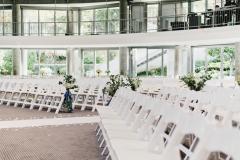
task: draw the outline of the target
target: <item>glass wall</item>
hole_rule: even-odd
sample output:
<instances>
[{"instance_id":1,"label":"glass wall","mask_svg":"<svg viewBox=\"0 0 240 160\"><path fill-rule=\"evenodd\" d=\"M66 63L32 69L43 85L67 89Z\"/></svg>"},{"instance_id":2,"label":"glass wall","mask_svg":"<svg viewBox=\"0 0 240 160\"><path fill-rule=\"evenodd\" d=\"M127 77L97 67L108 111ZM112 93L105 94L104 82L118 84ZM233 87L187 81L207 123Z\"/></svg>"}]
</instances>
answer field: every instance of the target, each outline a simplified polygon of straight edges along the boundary
<instances>
[{"instance_id":1,"label":"glass wall","mask_svg":"<svg viewBox=\"0 0 240 160\"><path fill-rule=\"evenodd\" d=\"M56 21L55 19L56 23L56 34L59 35L65 35L67 32L67 11L57 11L55 12L56 16Z\"/></svg>"},{"instance_id":2,"label":"glass wall","mask_svg":"<svg viewBox=\"0 0 240 160\"><path fill-rule=\"evenodd\" d=\"M113 8L105 8L86 10L81 10L80 12L81 22L80 20L81 30L81 35L92 34L100 34L111 33L115 33L119 32L119 7L115 7Z\"/></svg>"},{"instance_id":3,"label":"glass wall","mask_svg":"<svg viewBox=\"0 0 240 160\"><path fill-rule=\"evenodd\" d=\"M38 35L39 33L39 25L38 21L39 17L38 10L24 10L23 15L23 21L24 35Z\"/></svg>"},{"instance_id":4,"label":"glass wall","mask_svg":"<svg viewBox=\"0 0 240 160\"><path fill-rule=\"evenodd\" d=\"M47 49L27 49L23 51L27 53L27 63L28 75L64 75L66 72L66 50L60 50L62 49L57 50Z\"/></svg>"},{"instance_id":5,"label":"glass wall","mask_svg":"<svg viewBox=\"0 0 240 160\"><path fill-rule=\"evenodd\" d=\"M206 11L206 7L205 0L201 0L199 1L195 1L191 2L191 12L205 12Z\"/></svg>"},{"instance_id":6,"label":"glass wall","mask_svg":"<svg viewBox=\"0 0 240 160\"><path fill-rule=\"evenodd\" d=\"M67 11L65 10L32 10L24 9L23 12L23 25L24 35L42 35L46 36L55 35L65 35L67 31Z\"/></svg>"},{"instance_id":7,"label":"glass wall","mask_svg":"<svg viewBox=\"0 0 240 160\"><path fill-rule=\"evenodd\" d=\"M131 52L132 52L135 57L136 71L136 75L139 76L167 76L168 60L168 53L170 50L171 49L153 48L133 48Z\"/></svg>"},{"instance_id":8,"label":"glass wall","mask_svg":"<svg viewBox=\"0 0 240 160\"><path fill-rule=\"evenodd\" d=\"M108 13L107 11L108 15L107 13L108 17L108 33L119 33L120 24L119 23L120 14L119 11L119 7L115 7L111 8L108 8Z\"/></svg>"},{"instance_id":9,"label":"glass wall","mask_svg":"<svg viewBox=\"0 0 240 160\"><path fill-rule=\"evenodd\" d=\"M83 53L83 64L84 76L89 77L99 76L103 76L115 74L119 74L120 72L119 54L119 50L115 49L84 49L82 53Z\"/></svg>"},{"instance_id":10,"label":"glass wall","mask_svg":"<svg viewBox=\"0 0 240 160\"><path fill-rule=\"evenodd\" d=\"M0 35L12 35L12 10L0 10Z\"/></svg>"},{"instance_id":11,"label":"glass wall","mask_svg":"<svg viewBox=\"0 0 240 160\"><path fill-rule=\"evenodd\" d=\"M12 75L13 73L13 53L12 49L0 49L0 74L3 75Z\"/></svg>"},{"instance_id":12,"label":"glass wall","mask_svg":"<svg viewBox=\"0 0 240 160\"><path fill-rule=\"evenodd\" d=\"M150 32L154 32L154 31L156 32L158 28L158 11L159 7L158 6L160 5L156 4L150 4L152 5L147 5L147 31Z\"/></svg>"},{"instance_id":13,"label":"glass wall","mask_svg":"<svg viewBox=\"0 0 240 160\"><path fill-rule=\"evenodd\" d=\"M202 74L206 72L211 72L213 76L213 78L218 79L222 78L233 77L234 76L235 68L235 50L236 49L231 46L225 46L221 47L216 47L206 48L208 47L194 48L193 51L193 69L194 73L198 74L198 73Z\"/></svg>"}]
</instances>

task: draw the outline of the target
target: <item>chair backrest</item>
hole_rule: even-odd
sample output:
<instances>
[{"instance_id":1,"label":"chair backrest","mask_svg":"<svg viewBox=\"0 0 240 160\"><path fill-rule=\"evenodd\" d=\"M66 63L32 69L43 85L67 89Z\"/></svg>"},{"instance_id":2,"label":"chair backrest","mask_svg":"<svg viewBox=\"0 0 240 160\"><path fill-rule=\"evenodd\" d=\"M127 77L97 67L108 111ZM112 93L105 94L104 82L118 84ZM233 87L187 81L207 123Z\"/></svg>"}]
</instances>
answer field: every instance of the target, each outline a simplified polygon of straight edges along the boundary
<instances>
[{"instance_id":1,"label":"chair backrest","mask_svg":"<svg viewBox=\"0 0 240 160\"><path fill-rule=\"evenodd\" d=\"M195 155L193 155L193 160L200 160L198 159L205 160L235 160L240 159L240 154L238 146L239 146L240 142L240 134L239 130L230 129L226 127L218 127L213 125L206 127L207 131L205 135L205 139L202 141L201 145Z\"/></svg>"},{"instance_id":2,"label":"chair backrest","mask_svg":"<svg viewBox=\"0 0 240 160\"><path fill-rule=\"evenodd\" d=\"M199 144L204 137L204 135L206 131L205 129L208 124L204 117L201 116L183 112L181 112L180 115L181 119L177 125L176 123L176 128L168 145L166 148L166 150L163 155L165 159L184 160L191 159L192 155L195 154L196 149L198 148Z\"/></svg>"}]
</instances>

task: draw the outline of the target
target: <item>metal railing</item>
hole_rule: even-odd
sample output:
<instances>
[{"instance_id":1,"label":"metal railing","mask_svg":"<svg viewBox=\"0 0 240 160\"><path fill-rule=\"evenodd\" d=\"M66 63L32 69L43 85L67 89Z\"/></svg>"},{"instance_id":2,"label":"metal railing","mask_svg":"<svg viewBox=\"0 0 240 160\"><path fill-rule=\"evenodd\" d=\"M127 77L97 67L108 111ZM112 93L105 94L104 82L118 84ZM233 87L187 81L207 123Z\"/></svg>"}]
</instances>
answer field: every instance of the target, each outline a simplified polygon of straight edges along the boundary
<instances>
[{"instance_id":1,"label":"metal railing","mask_svg":"<svg viewBox=\"0 0 240 160\"><path fill-rule=\"evenodd\" d=\"M20 23L10 22L0 22L0 36L8 36L12 35L27 36L50 36L81 35L95 35L110 34L133 33L154 32L158 32L180 30L186 30L204 28L216 27L238 25L240 24L240 7L224 7L224 8L213 10L209 10L205 12L193 13L178 15L168 16L152 17L137 19L121 19L107 20L91 21L69 22L24 22ZM20 28L22 29L15 29Z\"/></svg>"}]
</instances>

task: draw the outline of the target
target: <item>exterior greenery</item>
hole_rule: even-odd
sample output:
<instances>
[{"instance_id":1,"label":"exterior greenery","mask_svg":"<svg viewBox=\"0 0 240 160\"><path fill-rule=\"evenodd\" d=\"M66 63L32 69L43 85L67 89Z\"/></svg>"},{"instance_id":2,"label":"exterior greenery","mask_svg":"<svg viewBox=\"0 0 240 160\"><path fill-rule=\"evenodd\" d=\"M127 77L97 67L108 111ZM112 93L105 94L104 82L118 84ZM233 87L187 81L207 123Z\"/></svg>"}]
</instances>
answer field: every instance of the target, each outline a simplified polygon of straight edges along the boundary
<instances>
[{"instance_id":1,"label":"exterior greenery","mask_svg":"<svg viewBox=\"0 0 240 160\"><path fill-rule=\"evenodd\" d=\"M207 63L205 60L199 60L195 62L195 73L200 73L202 74L206 72L211 72L213 77L214 78L218 78L221 68L221 62L223 65L223 75L228 76L232 76L235 69L234 70L235 53L235 49L231 47L224 47L223 49L223 53L221 56L221 48L213 48L209 49L207 55L208 59ZM207 65L205 64L206 62L207 64Z\"/></svg>"},{"instance_id":2,"label":"exterior greenery","mask_svg":"<svg viewBox=\"0 0 240 160\"><path fill-rule=\"evenodd\" d=\"M138 76L148 76L146 75L151 76L167 76L167 68L166 65L163 69L162 71L162 68L156 68L152 69L147 72L147 71L138 72L137 75Z\"/></svg>"}]
</instances>

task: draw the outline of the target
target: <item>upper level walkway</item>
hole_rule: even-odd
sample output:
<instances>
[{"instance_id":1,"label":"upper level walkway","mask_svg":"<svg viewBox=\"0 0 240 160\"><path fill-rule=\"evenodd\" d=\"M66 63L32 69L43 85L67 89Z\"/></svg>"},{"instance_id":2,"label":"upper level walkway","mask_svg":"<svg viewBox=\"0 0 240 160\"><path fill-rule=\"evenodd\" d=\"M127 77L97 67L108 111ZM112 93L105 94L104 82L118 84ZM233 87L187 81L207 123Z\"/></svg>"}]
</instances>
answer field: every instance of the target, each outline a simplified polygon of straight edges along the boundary
<instances>
[{"instance_id":1,"label":"upper level walkway","mask_svg":"<svg viewBox=\"0 0 240 160\"><path fill-rule=\"evenodd\" d=\"M210 45L233 44L240 41L240 24L235 26L231 26L214 28L208 28L193 30L187 30L167 32L147 33L126 34L108 35L79 36L32 36L28 37L24 36L4 36L0 37L0 48L90 48L113 47L122 47L155 46L167 46L188 45L193 46Z\"/></svg>"}]
</instances>

